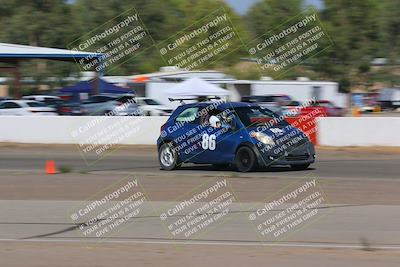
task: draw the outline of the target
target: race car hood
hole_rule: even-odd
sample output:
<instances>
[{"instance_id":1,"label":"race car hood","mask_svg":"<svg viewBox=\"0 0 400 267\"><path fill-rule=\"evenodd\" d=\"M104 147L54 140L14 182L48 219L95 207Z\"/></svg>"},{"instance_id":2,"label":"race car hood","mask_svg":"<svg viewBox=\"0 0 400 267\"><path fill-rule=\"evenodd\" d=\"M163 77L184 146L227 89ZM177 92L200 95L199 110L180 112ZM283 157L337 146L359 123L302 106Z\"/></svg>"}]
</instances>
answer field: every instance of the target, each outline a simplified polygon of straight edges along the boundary
<instances>
[{"instance_id":1,"label":"race car hood","mask_svg":"<svg viewBox=\"0 0 400 267\"><path fill-rule=\"evenodd\" d=\"M309 143L311 142L303 132L289 124L285 126L277 125L270 127L265 126L249 127L248 129L249 135L252 132L261 132L273 138L274 142L275 142L276 146L284 146L288 148L291 147L295 147Z\"/></svg>"},{"instance_id":2,"label":"race car hood","mask_svg":"<svg viewBox=\"0 0 400 267\"><path fill-rule=\"evenodd\" d=\"M284 126L282 125L267 126L261 125L247 128L249 133L253 132L261 132L270 136L274 138L278 138L284 135L290 134L294 136L305 136L303 132L289 124Z\"/></svg>"}]
</instances>

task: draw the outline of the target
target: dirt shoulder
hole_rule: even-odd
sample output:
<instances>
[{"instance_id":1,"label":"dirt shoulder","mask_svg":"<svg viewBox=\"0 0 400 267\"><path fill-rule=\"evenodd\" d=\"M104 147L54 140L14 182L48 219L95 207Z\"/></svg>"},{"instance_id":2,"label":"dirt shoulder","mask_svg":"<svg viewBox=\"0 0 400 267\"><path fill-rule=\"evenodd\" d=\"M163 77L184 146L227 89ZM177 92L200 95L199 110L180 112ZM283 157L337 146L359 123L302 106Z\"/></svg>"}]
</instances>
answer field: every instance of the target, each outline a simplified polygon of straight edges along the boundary
<instances>
[{"instance_id":1,"label":"dirt shoulder","mask_svg":"<svg viewBox=\"0 0 400 267\"><path fill-rule=\"evenodd\" d=\"M233 267L250 266L292 266L301 267L320 266L331 267L341 266L364 267L376 266L397 267L400 251L367 251L348 249L329 249L274 247L248 246L204 245L185 245L157 244L101 244L91 247L84 243L26 243L4 242L0 244L0 257L2 261L2 266L23 267L37 266L44 267L96 266L101 267L112 266L116 267L135 266L200 266L221 266L228 265Z\"/></svg>"}]
</instances>

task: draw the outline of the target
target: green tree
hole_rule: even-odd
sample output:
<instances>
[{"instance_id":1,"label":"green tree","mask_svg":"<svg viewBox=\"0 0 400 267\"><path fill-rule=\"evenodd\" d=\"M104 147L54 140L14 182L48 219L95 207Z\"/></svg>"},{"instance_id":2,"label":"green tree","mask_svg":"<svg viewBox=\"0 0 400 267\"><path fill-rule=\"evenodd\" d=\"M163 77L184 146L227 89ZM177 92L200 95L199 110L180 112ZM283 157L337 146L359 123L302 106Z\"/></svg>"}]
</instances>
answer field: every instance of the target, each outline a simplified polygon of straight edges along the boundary
<instances>
[{"instance_id":1,"label":"green tree","mask_svg":"<svg viewBox=\"0 0 400 267\"><path fill-rule=\"evenodd\" d=\"M399 0L385 0L382 2L381 23L381 27L380 31L383 37L383 41L380 48L382 52L381 55L383 57L388 57L394 63L399 60L400 50L400 15Z\"/></svg>"},{"instance_id":2,"label":"green tree","mask_svg":"<svg viewBox=\"0 0 400 267\"><path fill-rule=\"evenodd\" d=\"M277 27L289 19L295 16L301 12L302 0L288 0L284 1L280 0L262 0L251 8L248 13L245 17L245 20L251 32L253 32L254 37L263 35Z\"/></svg>"},{"instance_id":3,"label":"green tree","mask_svg":"<svg viewBox=\"0 0 400 267\"><path fill-rule=\"evenodd\" d=\"M363 74L370 69L370 63L373 58L381 55L382 34L381 33L381 16L382 6L378 1L372 0L325 0L325 8L321 13L322 22L335 44L325 53L318 56L313 68L320 73L336 80L339 80L343 91L348 91L350 84L355 84L361 73Z\"/></svg>"},{"instance_id":4,"label":"green tree","mask_svg":"<svg viewBox=\"0 0 400 267\"><path fill-rule=\"evenodd\" d=\"M157 48L157 45L180 32L184 30L191 25L197 23L202 19L219 9L223 8L228 15L234 25L239 25L236 29L240 32L239 36L245 36L244 30L240 26L240 19L223 0L218 0L121 0L113 0L105 2L100 0L77 0L72 9L75 32L74 38L78 38L113 18L132 8L135 8L153 40L153 44L146 44L151 48L130 60L112 70L111 74L131 74L137 72L145 72L156 71L162 66L166 65ZM239 54L244 52L238 49L238 51L223 58L219 64L223 64L237 60ZM239 49L242 45L239 41L236 45ZM81 14L88 14L87 16Z\"/></svg>"},{"instance_id":5,"label":"green tree","mask_svg":"<svg viewBox=\"0 0 400 267\"><path fill-rule=\"evenodd\" d=\"M2 42L31 45L36 46L65 48L65 39L72 34L70 6L62 0L36 0L32 1L14 0L2 0L0 4L0 38ZM49 77L64 77L69 75L72 71L76 71L73 64L67 64L40 60L36 60L31 62L25 62L22 66L22 73L27 73L36 80L38 85Z\"/></svg>"}]
</instances>

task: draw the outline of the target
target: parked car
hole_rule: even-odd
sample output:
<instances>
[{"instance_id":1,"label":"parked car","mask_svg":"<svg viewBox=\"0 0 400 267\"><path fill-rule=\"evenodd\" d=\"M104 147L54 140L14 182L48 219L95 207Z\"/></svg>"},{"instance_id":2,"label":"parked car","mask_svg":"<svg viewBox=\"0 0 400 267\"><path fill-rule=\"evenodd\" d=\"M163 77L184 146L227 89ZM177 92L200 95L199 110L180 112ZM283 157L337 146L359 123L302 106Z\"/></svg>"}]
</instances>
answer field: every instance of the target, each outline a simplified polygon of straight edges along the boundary
<instances>
[{"instance_id":1,"label":"parked car","mask_svg":"<svg viewBox=\"0 0 400 267\"><path fill-rule=\"evenodd\" d=\"M208 102L181 105L177 108L161 128L161 132L157 142L160 167L165 170L172 170L180 167L184 163L223 165L234 165L238 171L245 172L251 171L258 166L265 168L277 165L290 165L293 169L302 170L307 169L316 159L314 146L305 134L282 119L278 115L267 109L256 104L229 102L217 104Z\"/></svg>"},{"instance_id":2,"label":"parked car","mask_svg":"<svg viewBox=\"0 0 400 267\"><path fill-rule=\"evenodd\" d=\"M282 109L281 114L285 116L286 117L295 117L301 114L301 103L298 101L291 100L293 101L291 101L287 101L287 103L281 107Z\"/></svg>"},{"instance_id":3,"label":"parked car","mask_svg":"<svg viewBox=\"0 0 400 267\"><path fill-rule=\"evenodd\" d=\"M285 106L292 101L293 101L290 96L282 94L277 94L273 95L261 95L243 96L241 100L241 102L257 103L257 104L261 106L269 109L277 113L282 113L283 111L283 107Z\"/></svg>"},{"instance_id":4,"label":"parked car","mask_svg":"<svg viewBox=\"0 0 400 267\"><path fill-rule=\"evenodd\" d=\"M41 102L28 100L8 100L0 102L0 115L58 115L55 109L47 106L47 105Z\"/></svg>"},{"instance_id":5,"label":"parked car","mask_svg":"<svg viewBox=\"0 0 400 267\"><path fill-rule=\"evenodd\" d=\"M135 99L135 95L129 94L123 94L119 95L115 94L101 94L97 95L94 95L83 101L81 106L82 110L85 115L100 115L121 116L125 116L130 115L137 116L142 115L142 112L137 104Z\"/></svg>"},{"instance_id":6,"label":"parked car","mask_svg":"<svg viewBox=\"0 0 400 267\"><path fill-rule=\"evenodd\" d=\"M57 113L60 114L60 109L64 101L59 97L58 96L48 95L27 95L29 96L24 96L20 99L25 100L29 100L36 101L44 103L48 106L53 108L56 109Z\"/></svg>"},{"instance_id":7,"label":"parked car","mask_svg":"<svg viewBox=\"0 0 400 267\"><path fill-rule=\"evenodd\" d=\"M160 103L153 99L149 98L139 97L141 98L136 98L138 104L143 113L143 115L150 116L167 116L171 115L172 111L172 109Z\"/></svg>"},{"instance_id":8,"label":"parked car","mask_svg":"<svg viewBox=\"0 0 400 267\"><path fill-rule=\"evenodd\" d=\"M326 100L319 100L314 102L313 106L323 108L323 111L326 116L331 117L340 117L345 115L345 109L337 106L335 106L335 104L330 101Z\"/></svg>"},{"instance_id":9,"label":"parked car","mask_svg":"<svg viewBox=\"0 0 400 267\"><path fill-rule=\"evenodd\" d=\"M63 115L74 116L84 115L84 110L80 101L68 100L67 101L63 101L61 105L59 106L58 111L59 115Z\"/></svg>"}]
</instances>

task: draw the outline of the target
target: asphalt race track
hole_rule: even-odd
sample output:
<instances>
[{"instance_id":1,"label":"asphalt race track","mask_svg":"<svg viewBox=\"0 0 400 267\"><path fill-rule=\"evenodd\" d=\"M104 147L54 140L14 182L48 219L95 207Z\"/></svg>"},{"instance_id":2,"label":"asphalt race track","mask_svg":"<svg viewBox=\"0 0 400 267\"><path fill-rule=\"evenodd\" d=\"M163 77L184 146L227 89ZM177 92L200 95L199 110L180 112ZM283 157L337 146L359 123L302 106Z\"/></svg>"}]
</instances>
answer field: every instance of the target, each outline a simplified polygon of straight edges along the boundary
<instances>
[{"instance_id":1,"label":"asphalt race track","mask_svg":"<svg viewBox=\"0 0 400 267\"><path fill-rule=\"evenodd\" d=\"M156 148L152 146L140 146L122 147L107 153L100 159L92 155L82 156L76 146L48 146L40 147L28 146L4 147L0 149L0 171L26 171L43 173L45 160L55 160L57 165L70 167L73 172L89 172L93 173L100 172L127 173L138 172L164 175L165 171L160 170L157 158ZM312 165L308 171L302 172L302 174L313 173L319 177L376 179L384 178L393 179L399 178L400 149L377 149L320 149L317 153L318 158L316 164ZM298 172L294 173L287 168L273 168L275 169L257 171L247 174L237 174L237 176L250 177L289 177L298 176ZM212 166L187 165L175 173L179 175L212 175L217 171L231 171L229 170L215 170Z\"/></svg>"},{"instance_id":2,"label":"asphalt race track","mask_svg":"<svg viewBox=\"0 0 400 267\"><path fill-rule=\"evenodd\" d=\"M305 171L295 171L282 167L245 173L238 173L230 169L217 169L211 166L186 166L177 171L167 172L159 169L155 148L143 146L119 148L100 159L92 155L83 158L76 146L3 145L0 150L0 258L5 260L8 266L15 266L17 254L28 258L36 253L46 252L44 258L32 261L32 266L47 266L52 260L67 259L67 255L74 255L74 259L68 258L64 266L76 266L79 258L93 257L96 266L126 266L128 260L140 261L150 257L167 266L175 266L174 257L185 257L201 263L208 254L216 262L223 264L227 257L234 261L230 266L241 266L245 263L231 253L248 255L246 263L264 264L257 255L269 255L269 262L277 265L294 264L301 256L304 260L301 264L329 257L359 266L398 266L400 250L400 176L400 150L384 148L348 148L344 149L318 148L318 162ZM315 179L326 201L313 208L316 218L282 238L264 238L260 236L249 218L273 196L305 178ZM123 226L101 237L86 235L79 226L86 222L82 219L72 220L71 216L79 207L83 207L105 194L104 190L122 180L136 179L146 194L146 200L140 207L140 213L126 221ZM161 214L204 186L225 179L236 198L221 221L200 235L185 237L172 235L167 228L189 214L182 210L164 220L159 219ZM45 160L54 160L63 173L48 176L44 172ZM287 203L279 208L271 210L273 216L277 215L291 204ZM130 257L123 257L124 253L131 254L134 249L142 254L133 253ZM106 251L116 253L112 258ZM207 203L199 201L199 207ZM111 201L110 206L114 205L118 201Z\"/></svg>"}]
</instances>

